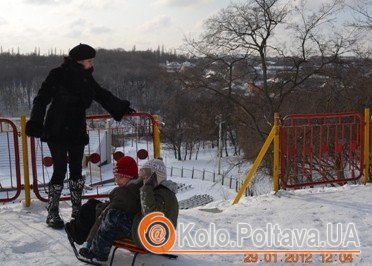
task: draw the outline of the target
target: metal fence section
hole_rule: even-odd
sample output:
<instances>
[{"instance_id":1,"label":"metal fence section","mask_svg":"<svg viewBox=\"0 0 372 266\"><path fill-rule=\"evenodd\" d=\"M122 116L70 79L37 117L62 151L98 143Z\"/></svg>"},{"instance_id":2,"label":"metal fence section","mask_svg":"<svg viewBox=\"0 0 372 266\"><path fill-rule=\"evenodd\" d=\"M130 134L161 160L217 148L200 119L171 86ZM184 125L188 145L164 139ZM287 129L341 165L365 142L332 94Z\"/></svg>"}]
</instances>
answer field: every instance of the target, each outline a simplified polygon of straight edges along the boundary
<instances>
[{"instance_id":1,"label":"metal fence section","mask_svg":"<svg viewBox=\"0 0 372 266\"><path fill-rule=\"evenodd\" d=\"M364 135L363 122L363 117L358 113L354 112L352 113L316 114L294 115L290 115L284 118L280 130L281 188L297 188L322 184L342 184L348 181L358 180L362 175L363 159L363 139Z\"/></svg>"},{"instance_id":2,"label":"metal fence section","mask_svg":"<svg viewBox=\"0 0 372 266\"><path fill-rule=\"evenodd\" d=\"M90 140L89 144L85 148L84 155L82 163L83 167L83 174L86 180L85 187L84 198L98 198L107 197L108 187L112 187L114 181L112 172L113 166L118 159L125 155L133 157L140 166L149 159L154 157L155 146L154 137L154 131L157 127L156 122L150 114L144 113L137 113L125 116L120 122L116 122L108 115L96 115L87 117L87 130ZM48 146L38 139L31 138L31 162L33 181L33 188L34 192L39 199L43 201L47 201L48 185L53 172L53 163ZM65 180L65 186L61 200L66 200L70 199L68 185L69 172L67 172Z\"/></svg>"},{"instance_id":3,"label":"metal fence section","mask_svg":"<svg viewBox=\"0 0 372 266\"><path fill-rule=\"evenodd\" d=\"M372 122L369 126L369 157L368 156L367 146L363 145L364 137L368 137L364 130L368 131L364 124L362 117L359 113L352 113L291 115L284 118L280 127L280 180L282 188L297 188L325 184L333 185L338 183L343 184L349 181L359 180L363 171L363 160L372 157ZM140 167L149 159L160 156L160 142L158 133L157 122L151 114L137 113L123 117L122 121L116 122L108 115L87 116L87 131L91 141L85 148L84 157L82 162L86 183L84 198L96 197L107 197L107 192L111 190L113 185L112 167L118 159L125 155L129 155L136 159ZM22 161L20 157L22 149L19 143L20 132L18 128L17 119L13 120L0 118L0 202L14 201L20 194L23 188L21 173ZM37 197L42 201L46 201L48 191L47 186L53 173L53 162L47 145L38 139L30 138L30 146L29 153L32 178L32 187ZM186 177L219 183L236 191L242 186L242 180L225 175L218 175L214 172L204 170L170 167L167 172L171 176ZM67 183L63 192L62 200L69 200L69 191ZM245 190L245 195L251 194L249 188ZM372 164L369 164L369 173L372 173ZM69 172L65 180L68 184ZM362 154L365 147L366 155Z\"/></svg>"},{"instance_id":4,"label":"metal fence section","mask_svg":"<svg viewBox=\"0 0 372 266\"><path fill-rule=\"evenodd\" d=\"M221 183L221 185L235 190L237 192L242 184L242 180L231 176L221 175L217 175L215 171L212 172L204 169L202 170L194 168L190 169L182 167L180 168L172 166L166 168L170 177L175 177L186 178L197 179L205 181L209 181L215 183ZM251 194L248 187L245 191L245 195Z\"/></svg>"},{"instance_id":5,"label":"metal fence section","mask_svg":"<svg viewBox=\"0 0 372 266\"><path fill-rule=\"evenodd\" d=\"M0 118L0 202L6 202L15 200L20 194L22 189L21 180L21 171L19 147L18 138L19 134L16 126L11 120Z\"/></svg>"},{"instance_id":6,"label":"metal fence section","mask_svg":"<svg viewBox=\"0 0 372 266\"><path fill-rule=\"evenodd\" d=\"M370 116L369 129L369 182L372 182L372 116Z\"/></svg>"},{"instance_id":7,"label":"metal fence section","mask_svg":"<svg viewBox=\"0 0 372 266\"><path fill-rule=\"evenodd\" d=\"M171 178L172 176L183 177L187 177L193 179L197 179L209 181L216 182L216 173L214 172L204 170L206 169L201 170L193 168L194 169L188 169L183 167L179 168L171 166L168 171L169 171Z\"/></svg>"},{"instance_id":8,"label":"metal fence section","mask_svg":"<svg viewBox=\"0 0 372 266\"><path fill-rule=\"evenodd\" d=\"M370 108L366 108L365 111L365 151L364 156L365 166L366 166L364 170L365 181L368 182L372 182L372 116L370 110Z\"/></svg>"}]
</instances>

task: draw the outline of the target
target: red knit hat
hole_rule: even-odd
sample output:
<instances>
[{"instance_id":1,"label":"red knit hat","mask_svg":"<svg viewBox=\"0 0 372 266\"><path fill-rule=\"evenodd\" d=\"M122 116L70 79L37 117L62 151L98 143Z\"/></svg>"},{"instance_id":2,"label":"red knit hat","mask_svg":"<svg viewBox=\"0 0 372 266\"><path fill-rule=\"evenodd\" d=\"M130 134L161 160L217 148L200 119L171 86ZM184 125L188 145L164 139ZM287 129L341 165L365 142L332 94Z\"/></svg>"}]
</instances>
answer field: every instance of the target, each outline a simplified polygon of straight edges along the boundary
<instances>
[{"instance_id":1,"label":"red knit hat","mask_svg":"<svg viewBox=\"0 0 372 266\"><path fill-rule=\"evenodd\" d=\"M124 156L118 160L116 165L114 169L114 175L118 175L119 177L121 176L133 179L136 179L138 176L138 167L136 162L132 157L128 156Z\"/></svg>"}]
</instances>

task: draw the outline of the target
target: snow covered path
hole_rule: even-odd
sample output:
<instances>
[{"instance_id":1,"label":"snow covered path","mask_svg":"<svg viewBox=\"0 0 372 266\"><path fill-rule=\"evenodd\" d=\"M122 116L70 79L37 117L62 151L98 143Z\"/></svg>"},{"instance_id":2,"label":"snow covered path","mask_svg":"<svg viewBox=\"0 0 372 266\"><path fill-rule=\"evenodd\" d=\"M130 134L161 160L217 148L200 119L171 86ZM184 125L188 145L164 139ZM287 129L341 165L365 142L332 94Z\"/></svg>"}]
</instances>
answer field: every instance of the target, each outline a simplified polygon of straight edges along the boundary
<instances>
[{"instance_id":1,"label":"snow covered path","mask_svg":"<svg viewBox=\"0 0 372 266\"><path fill-rule=\"evenodd\" d=\"M227 229L233 239L237 235L236 227L238 223L247 223L254 229L261 228L265 231L267 224L276 224L281 228L316 229L325 234L327 223L348 225L346 224L354 224L360 243L361 255L354 255L353 262L345 265L372 265L372 185L348 185L337 188L316 188L307 190L289 191L280 191L277 195L269 194L253 197L243 198L239 204L232 206L231 201L234 195L233 191L227 191L209 182L182 178L182 182L194 184L194 189L180 194L184 198L197 193L201 194L208 193L217 199L206 206L180 211L179 223L186 225L194 222L197 228L207 228L212 222L219 228ZM45 204L33 199L31 208L24 208L20 202L0 205L0 261L5 265L84 265L75 259L64 232L50 229L46 226L45 221L46 213ZM227 255L220 255L208 254L206 255L182 255L175 261L152 255L142 255L137 258L136 265L248 265L243 263L243 255L239 254ZM123 251L118 251L113 265L130 265L132 255ZM64 219L68 221L71 210L67 202L61 202L61 212ZM313 265L323 265L320 260L320 255L313 255ZM248 243L243 249L256 249ZM281 262L273 265L291 265Z\"/></svg>"}]
</instances>

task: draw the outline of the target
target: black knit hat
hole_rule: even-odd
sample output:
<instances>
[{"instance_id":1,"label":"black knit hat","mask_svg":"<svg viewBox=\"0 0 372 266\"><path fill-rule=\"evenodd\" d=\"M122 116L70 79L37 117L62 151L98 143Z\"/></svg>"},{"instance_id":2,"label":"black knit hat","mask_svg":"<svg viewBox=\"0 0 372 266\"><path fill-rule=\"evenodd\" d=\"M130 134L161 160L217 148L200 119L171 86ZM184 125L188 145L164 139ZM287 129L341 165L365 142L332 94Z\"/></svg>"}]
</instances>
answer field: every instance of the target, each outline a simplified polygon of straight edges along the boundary
<instances>
[{"instance_id":1,"label":"black knit hat","mask_svg":"<svg viewBox=\"0 0 372 266\"><path fill-rule=\"evenodd\" d=\"M80 42L80 44L76 46L70 50L69 55L72 59L76 61L94 58L96 54L96 53L95 49L90 46L86 44L81 44Z\"/></svg>"}]
</instances>

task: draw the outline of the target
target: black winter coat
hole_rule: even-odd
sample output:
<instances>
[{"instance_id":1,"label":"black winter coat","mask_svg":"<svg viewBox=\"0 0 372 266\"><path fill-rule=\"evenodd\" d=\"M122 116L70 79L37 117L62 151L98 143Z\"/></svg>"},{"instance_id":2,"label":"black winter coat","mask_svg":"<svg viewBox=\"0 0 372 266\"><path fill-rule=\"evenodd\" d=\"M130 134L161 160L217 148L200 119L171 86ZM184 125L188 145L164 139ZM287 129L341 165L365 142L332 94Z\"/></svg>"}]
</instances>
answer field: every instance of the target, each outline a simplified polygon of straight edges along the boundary
<instances>
[{"instance_id":1,"label":"black winter coat","mask_svg":"<svg viewBox=\"0 0 372 266\"><path fill-rule=\"evenodd\" d=\"M66 144L81 144L85 145L89 143L89 137L86 130L86 109L89 108L93 100L97 102L114 117L115 120L120 121L123 115L129 111L129 102L116 97L110 92L99 85L94 79L92 75L92 70L86 70L79 64L70 60L68 60L59 67L51 70L34 100L29 122L42 127L43 124L41 139L42 141ZM49 103L50 105L46 114L46 109Z\"/></svg>"}]
</instances>

